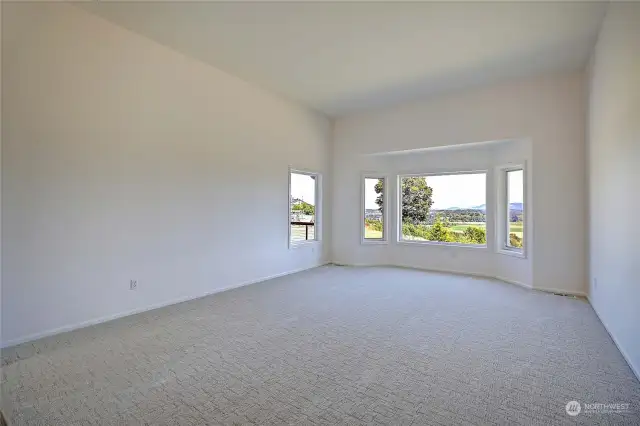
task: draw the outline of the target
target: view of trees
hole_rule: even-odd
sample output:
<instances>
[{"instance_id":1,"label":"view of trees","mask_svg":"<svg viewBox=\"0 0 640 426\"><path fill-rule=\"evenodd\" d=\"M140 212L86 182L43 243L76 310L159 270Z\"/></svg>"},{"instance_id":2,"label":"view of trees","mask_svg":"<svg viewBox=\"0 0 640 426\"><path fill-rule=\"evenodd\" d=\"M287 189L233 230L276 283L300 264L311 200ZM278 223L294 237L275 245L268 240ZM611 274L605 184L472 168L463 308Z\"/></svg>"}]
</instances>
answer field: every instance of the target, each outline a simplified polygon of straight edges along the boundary
<instances>
[{"instance_id":1,"label":"view of trees","mask_svg":"<svg viewBox=\"0 0 640 426\"><path fill-rule=\"evenodd\" d=\"M486 244L486 215L483 205L476 209L464 209L432 210L433 200L433 189L427 185L426 177L403 177L401 183L402 221L402 235L404 239L434 241L467 244ZM522 232L523 216L521 204L512 209L509 214L510 225L509 240L509 246L519 248L523 246ZM382 222L376 219L366 218L365 223L365 229L376 232L382 231ZM383 211L383 181L379 180L374 188L377 195L376 203L380 211Z\"/></svg>"},{"instance_id":2,"label":"view of trees","mask_svg":"<svg viewBox=\"0 0 640 426\"><path fill-rule=\"evenodd\" d=\"M376 219L365 219L365 226L369 229L376 231L382 232L383 230L383 225L381 221Z\"/></svg>"},{"instance_id":3,"label":"view of trees","mask_svg":"<svg viewBox=\"0 0 640 426\"><path fill-rule=\"evenodd\" d=\"M522 242L522 238L518 236L514 233L510 233L509 240L509 244L511 247L522 248L523 246Z\"/></svg>"},{"instance_id":4,"label":"view of trees","mask_svg":"<svg viewBox=\"0 0 640 426\"><path fill-rule=\"evenodd\" d=\"M292 212L308 215L315 215L315 206L308 203L304 201L298 201L294 204L291 206Z\"/></svg>"},{"instance_id":5,"label":"view of trees","mask_svg":"<svg viewBox=\"0 0 640 426\"><path fill-rule=\"evenodd\" d=\"M417 225L403 221L402 228L403 239L417 239L431 241L445 242L467 244L486 244L486 229L478 226L468 226L462 225L464 230L460 231L456 229L461 226L442 220L441 215L437 215L433 225L418 224Z\"/></svg>"},{"instance_id":6,"label":"view of trees","mask_svg":"<svg viewBox=\"0 0 640 426\"><path fill-rule=\"evenodd\" d=\"M445 219L449 220L451 222L486 222L486 215L484 211L476 209L457 209L455 210L441 210L436 213L439 214ZM432 215L435 217L435 213Z\"/></svg>"},{"instance_id":7,"label":"view of trees","mask_svg":"<svg viewBox=\"0 0 640 426\"><path fill-rule=\"evenodd\" d=\"M402 233L404 238L470 244L486 244L486 230L479 226L460 226L466 222L485 222L485 213L479 210L467 209L432 212L431 208L433 204L433 189L427 185L425 177L416 176L401 178ZM381 179L374 188L377 194L376 203L382 212L384 202L383 191L383 183ZM376 220L368 219L365 224L368 229L381 230L383 225Z\"/></svg>"},{"instance_id":8,"label":"view of trees","mask_svg":"<svg viewBox=\"0 0 640 426\"><path fill-rule=\"evenodd\" d=\"M402 219L403 223L419 224L427 221L430 209L433 203L432 196L433 191L431 187L427 186L425 177L407 177L402 179ZM381 180L375 185L375 190L378 195L376 202L381 212L383 207L383 184Z\"/></svg>"}]
</instances>

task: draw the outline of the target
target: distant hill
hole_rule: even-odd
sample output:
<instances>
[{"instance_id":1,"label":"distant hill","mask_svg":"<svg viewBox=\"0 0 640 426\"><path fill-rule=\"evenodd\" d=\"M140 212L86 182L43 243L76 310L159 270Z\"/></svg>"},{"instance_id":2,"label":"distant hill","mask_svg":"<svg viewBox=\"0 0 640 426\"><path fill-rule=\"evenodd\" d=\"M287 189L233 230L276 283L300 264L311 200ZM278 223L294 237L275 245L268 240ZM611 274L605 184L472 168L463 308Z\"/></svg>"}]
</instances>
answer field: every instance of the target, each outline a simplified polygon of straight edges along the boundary
<instances>
[{"instance_id":1,"label":"distant hill","mask_svg":"<svg viewBox=\"0 0 640 426\"><path fill-rule=\"evenodd\" d=\"M479 210L485 212L486 210L486 204L465 208L457 207L450 207L442 209L434 209L437 210L443 211L470 210ZM510 203L510 207L509 205L510 210L514 211L518 211L522 212L523 210L523 203Z\"/></svg>"},{"instance_id":2,"label":"distant hill","mask_svg":"<svg viewBox=\"0 0 640 426\"><path fill-rule=\"evenodd\" d=\"M435 209L433 210L443 211L447 211L468 210L476 210L485 211L486 209L486 205L484 204L482 205L470 207L449 207L441 209Z\"/></svg>"},{"instance_id":3,"label":"distant hill","mask_svg":"<svg viewBox=\"0 0 640 426\"><path fill-rule=\"evenodd\" d=\"M510 203L510 207L509 205L510 210L523 212L523 203Z\"/></svg>"}]
</instances>

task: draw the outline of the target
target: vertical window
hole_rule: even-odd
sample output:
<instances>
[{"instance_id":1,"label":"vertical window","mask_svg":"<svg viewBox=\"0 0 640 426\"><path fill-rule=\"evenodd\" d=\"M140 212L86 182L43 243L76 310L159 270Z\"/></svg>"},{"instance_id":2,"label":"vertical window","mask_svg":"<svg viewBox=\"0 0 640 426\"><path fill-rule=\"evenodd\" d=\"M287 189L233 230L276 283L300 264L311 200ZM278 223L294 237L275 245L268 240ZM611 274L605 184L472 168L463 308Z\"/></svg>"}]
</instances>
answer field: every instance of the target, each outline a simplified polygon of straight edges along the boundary
<instances>
[{"instance_id":1,"label":"vertical window","mask_svg":"<svg viewBox=\"0 0 640 426\"><path fill-rule=\"evenodd\" d=\"M319 174L305 171L291 170L289 174L289 239L290 245L319 240L319 234L318 230L319 226L319 182L320 178Z\"/></svg>"},{"instance_id":2,"label":"vertical window","mask_svg":"<svg viewBox=\"0 0 640 426\"><path fill-rule=\"evenodd\" d=\"M506 204L504 207L506 210L506 218L505 247L508 249L521 251L524 246L524 172L522 168L506 170L505 187L506 185Z\"/></svg>"},{"instance_id":3,"label":"vertical window","mask_svg":"<svg viewBox=\"0 0 640 426\"><path fill-rule=\"evenodd\" d=\"M411 243L426 243L486 246L486 172L461 172L441 175L412 175L399 177L399 241Z\"/></svg>"},{"instance_id":4,"label":"vertical window","mask_svg":"<svg viewBox=\"0 0 640 426\"><path fill-rule=\"evenodd\" d=\"M383 242L387 240L386 231L386 220L385 216L386 208L386 177L366 176L363 179L363 217L362 238L363 242Z\"/></svg>"}]
</instances>

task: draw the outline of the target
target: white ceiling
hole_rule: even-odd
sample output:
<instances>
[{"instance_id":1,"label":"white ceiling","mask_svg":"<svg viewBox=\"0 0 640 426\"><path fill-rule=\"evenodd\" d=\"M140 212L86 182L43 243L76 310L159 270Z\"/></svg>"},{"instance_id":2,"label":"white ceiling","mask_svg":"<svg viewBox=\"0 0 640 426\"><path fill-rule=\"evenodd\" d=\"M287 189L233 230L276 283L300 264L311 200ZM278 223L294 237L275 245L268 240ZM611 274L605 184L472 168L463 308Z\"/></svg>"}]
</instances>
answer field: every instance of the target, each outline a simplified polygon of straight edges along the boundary
<instances>
[{"instance_id":1,"label":"white ceiling","mask_svg":"<svg viewBox=\"0 0 640 426\"><path fill-rule=\"evenodd\" d=\"M399 3L275 2L271 3L133 2L114 3L105 1L86 3L79 6L113 22L244 79L298 101L331 116L339 115L454 90L547 72L580 69L586 65L606 9L606 3L565 2L457 3Z\"/></svg>"}]
</instances>

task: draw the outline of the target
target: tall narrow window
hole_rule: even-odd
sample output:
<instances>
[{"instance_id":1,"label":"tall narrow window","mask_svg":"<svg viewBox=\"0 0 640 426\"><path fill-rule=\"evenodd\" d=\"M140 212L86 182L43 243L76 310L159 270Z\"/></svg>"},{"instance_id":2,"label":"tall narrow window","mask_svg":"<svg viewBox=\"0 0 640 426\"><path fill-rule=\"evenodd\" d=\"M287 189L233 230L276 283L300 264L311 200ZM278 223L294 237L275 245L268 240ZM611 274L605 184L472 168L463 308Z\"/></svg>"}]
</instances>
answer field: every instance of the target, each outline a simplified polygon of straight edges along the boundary
<instances>
[{"instance_id":1,"label":"tall narrow window","mask_svg":"<svg viewBox=\"0 0 640 426\"><path fill-rule=\"evenodd\" d=\"M386 177L365 176L363 179L363 221L362 236L363 242L382 242L386 241L385 223L386 221L385 215L386 207Z\"/></svg>"},{"instance_id":2,"label":"tall narrow window","mask_svg":"<svg viewBox=\"0 0 640 426\"><path fill-rule=\"evenodd\" d=\"M399 240L408 243L465 245L486 246L486 172L461 172L442 175L412 175L399 177Z\"/></svg>"},{"instance_id":3,"label":"tall narrow window","mask_svg":"<svg viewBox=\"0 0 640 426\"><path fill-rule=\"evenodd\" d=\"M318 221L319 216L318 212L319 204L319 184L320 176L316 173L295 170L291 170L289 176L289 239L290 245L319 240Z\"/></svg>"},{"instance_id":4,"label":"tall narrow window","mask_svg":"<svg viewBox=\"0 0 640 426\"><path fill-rule=\"evenodd\" d=\"M524 245L524 192L523 169L510 169L506 171L506 219L506 238L505 244L506 248L521 251Z\"/></svg>"}]
</instances>

